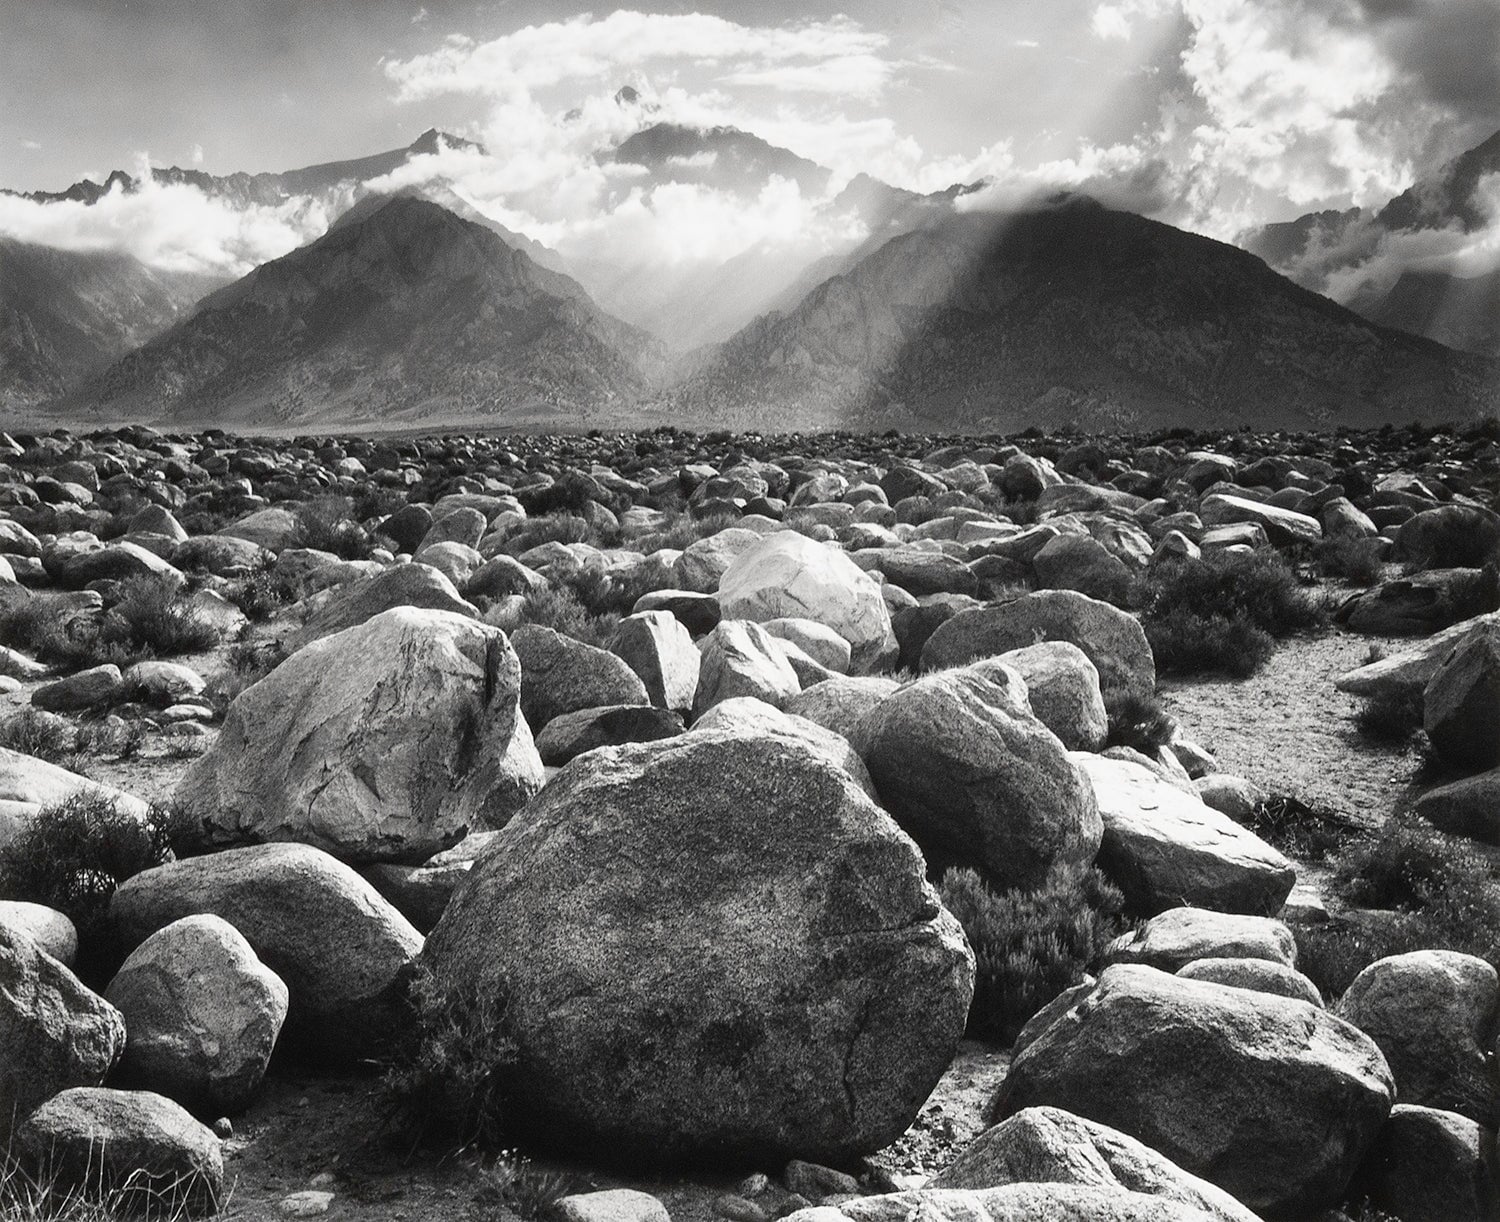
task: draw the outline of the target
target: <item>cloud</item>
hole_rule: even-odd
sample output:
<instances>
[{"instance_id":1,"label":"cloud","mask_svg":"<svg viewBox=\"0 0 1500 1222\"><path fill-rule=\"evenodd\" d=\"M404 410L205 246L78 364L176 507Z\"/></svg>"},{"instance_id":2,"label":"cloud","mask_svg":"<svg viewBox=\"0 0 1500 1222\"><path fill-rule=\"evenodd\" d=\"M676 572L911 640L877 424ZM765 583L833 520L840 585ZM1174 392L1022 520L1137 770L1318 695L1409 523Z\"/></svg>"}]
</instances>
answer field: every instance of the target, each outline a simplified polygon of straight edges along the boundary
<instances>
[{"instance_id":1,"label":"cloud","mask_svg":"<svg viewBox=\"0 0 1500 1222\"><path fill-rule=\"evenodd\" d=\"M28 138L22 138L19 142L23 149L29 151L40 151L44 146L38 141Z\"/></svg>"},{"instance_id":2,"label":"cloud","mask_svg":"<svg viewBox=\"0 0 1500 1222\"><path fill-rule=\"evenodd\" d=\"M190 151L190 159L193 165L201 165L204 160L204 151L201 144L194 144Z\"/></svg>"},{"instance_id":3,"label":"cloud","mask_svg":"<svg viewBox=\"0 0 1500 1222\"><path fill-rule=\"evenodd\" d=\"M154 267L235 277L322 234L334 218L353 201L350 192L323 201L301 196L276 207L254 206L242 208L211 198L193 186L160 184L150 180L149 165L142 161L133 171L143 186L130 194L117 187L92 206L72 201L39 204L16 196L0 196L0 233L22 240L74 251L117 251L127 253Z\"/></svg>"},{"instance_id":4,"label":"cloud","mask_svg":"<svg viewBox=\"0 0 1500 1222\"><path fill-rule=\"evenodd\" d=\"M425 25L428 21L430 16L429 10L425 7L419 7L410 20L410 25L419 26Z\"/></svg>"}]
</instances>

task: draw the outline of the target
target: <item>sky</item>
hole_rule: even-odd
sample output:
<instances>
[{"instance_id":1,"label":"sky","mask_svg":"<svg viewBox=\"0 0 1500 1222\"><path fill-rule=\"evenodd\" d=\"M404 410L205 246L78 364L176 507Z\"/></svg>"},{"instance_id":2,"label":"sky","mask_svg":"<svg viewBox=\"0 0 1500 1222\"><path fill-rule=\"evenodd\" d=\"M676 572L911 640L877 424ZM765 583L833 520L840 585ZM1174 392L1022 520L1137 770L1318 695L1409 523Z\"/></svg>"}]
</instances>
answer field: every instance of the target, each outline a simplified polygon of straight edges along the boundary
<instances>
[{"instance_id":1,"label":"sky","mask_svg":"<svg viewBox=\"0 0 1500 1222\"><path fill-rule=\"evenodd\" d=\"M778 0L700 0L620 9L531 0L0 0L0 187L54 190L120 168L175 164L218 173L284 169L402 146L431 126L483 142L487 157L449 157L440 168L495 219L577 256L636 241L644 257L677 260L721 256L756 240L818 241L819 206L782 184L755 201L729 200L702 189L641 194L595 156L649 119L612 101L621 84L638 88L654 119L740 126L833 169L833 191L861 170L920 191L986 178L994 183L984 203L1059 184L1227 241L1251 226L1321 208L1380 205L1422 173L1500 129L1500 0L849 0L793 4ZM160 264L235 272L315 236L329 220L329 201L227 216L178 189L97 211L42 214L0 200L0 232L61 244L119 245Z\"/></svg>"}]
</instances>

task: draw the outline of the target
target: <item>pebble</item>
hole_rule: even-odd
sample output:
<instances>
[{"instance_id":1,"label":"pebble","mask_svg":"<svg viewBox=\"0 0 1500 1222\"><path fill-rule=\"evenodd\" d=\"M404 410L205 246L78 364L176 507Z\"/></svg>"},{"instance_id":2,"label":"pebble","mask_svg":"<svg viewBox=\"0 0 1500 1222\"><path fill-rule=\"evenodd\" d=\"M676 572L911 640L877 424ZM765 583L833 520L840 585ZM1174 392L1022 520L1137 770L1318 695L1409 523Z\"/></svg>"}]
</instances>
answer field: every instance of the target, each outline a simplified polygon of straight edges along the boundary
<instances>
[{"instance_id":1,"label":"pebble","mask_svg":"<svg viewBox=\"0 0 1500 1222\"><path fill-rule=\"evenodd\" d=\"M327 1191L307 1190L291 1194L280 1201L279 1208L285 1216L300 1218L319 1216L328 1212L335 1198L335 1193Z\"/></svg>"}]
</instances>

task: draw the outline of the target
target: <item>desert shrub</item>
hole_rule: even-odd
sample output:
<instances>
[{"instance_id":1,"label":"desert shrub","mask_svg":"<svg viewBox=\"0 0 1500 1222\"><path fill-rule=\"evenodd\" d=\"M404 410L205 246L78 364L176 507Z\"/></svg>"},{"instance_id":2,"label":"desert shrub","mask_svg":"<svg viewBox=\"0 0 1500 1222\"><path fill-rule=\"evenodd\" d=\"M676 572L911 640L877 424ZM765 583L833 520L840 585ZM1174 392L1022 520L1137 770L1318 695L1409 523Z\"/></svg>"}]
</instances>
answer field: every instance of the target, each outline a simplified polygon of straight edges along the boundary
<instances>
[{"instance_id":1,"label":"desert shrub","mask_svg":"<svg viewBox=\"0 0 1500 1222\"><path fill-rule=\"evenodd\" d=\"M586 607L572 586L558 585L548 587L525 596L517 612L508 616L493 614L487 615L487 621L509 632L525 624L533 624L549 628L583 643L603 647L612 636L621 617L613 612L594 614Z\"/></svg>"},{"instance_id":2,"label":"desert shrub","mask_svg":"<svg viewBox=\"0 0 1500 1222\"><path fill-rule=\"evenodd\" d=\"M1312 981L1330 1004L1340 998L1358 974L1371 964L1388 956L1432 947L1435 943L1420 917L1409 915L1397 920L1375 923L1335 916L1325 923L1314 925L1295 924L1291 926L1297 946L1297 965L1299 970Z\"/></svg>"},{"instance_id":3,"label":"desert shrub","mask_svg":"<svg viewBox=\"0 0 1500 1222\"><path fill-rule=\"evenodd\" d=\"M1405 743L1423 726L1424 703L1421 691L1406 690L1386 692L1365 699L1355 716L1356 727L1361 736L1378 742Z\"/></svg>"},{"instance_id":4,"label":"desert shrub","mask_svg":"<svg viewBox=\"0 0 1500 1222\"><path fill-rule=\"evenodd\" d=\"M408 503L407 490L374 484L365 484L352 502L352 516L362 522L391 515Z\"/></svg>"},{"instance_id":5,"label":"desert shrub","mask_svg":"<svg viewBox=\"0 0 1500 1222\"><path fill-rule=\"evenodd\" d=\"M62 1184L44 1168L36 1167L8 1153L0 1156L0 1217L9 1222L182 1222L196 1215L186 1199L196 1185L177 1183L153 1184L138 1175L121 1184L101 1183L102 1175L83 1185Z\"/></svg>"},{"instance_id":6,"label":"desert shrub","mask_svg":"<svg viewBox=\"0 0 1500 1222\"><path fill-rule=\"evenodd\" d=\"M1175 721L1155 697L1124 689L1113 689L1105 694L1105 705L1108 718L1108 745L1129 747L1151 756L1156 749L1169 744L1177 729Z\"/></svg>"},{"instance_id":7,"label":"desert shrub","mask_svg":"<svg viewBox=\"0 0 1500 1222\"><path fill-rule=\"evenodd\" d=\"M228 652L225 666L208 679L205 692L212 706L221 715L241 692L269 674L288 655L280 641L252 642L237 642Z\"/></svg>"},{"instance_id":8,"label":"desert shrub","mask_svg":"<svg viewBox=\"0 0 1500 1222\"><path fill-rule=\"evenodd\" d=\"M712 514L699 518L682 514L663 529L626 536L628 543L647 553L661 549L682 550L703 539L712 537L738 523L739 518L731 514Z\"/></svg>"},{"instance_id":9,"label":"desert shrub","mask_svg":"<svg viewBox=\"0 0 1500 1222\"><path fill-rule=\"evenodd\" d=\"M504 549L508 554L517 555L550 542L556 542L565 544L590 541L591 529L589 523L582 517L567 513L559 513L530 519L505 540Z\"/></svg>"},{"instance_id":10,"label":"desert shrub","mask_svg":"<svg viewBox=\"0 0 1500 1222\"><path fill-rule=\"evenodd\" d=\"M40 903L66 913L78 929L81 944L101 932L108 904L118 885L137 874L171 859L170 841L174 816L168 809L153 806L144 819L120 808L113 799L97 789L84 789L54 805L42 808L0 853L0 893L7 898Z\"/></svg>"},{"instance_id":11,"label":"desert shrub","mask_svg":"<svg viewBox=\"0 0 1500 1222\"><path fill-rule=\"evenodd\" d=\"M263 622L269 620L282 608L296 600L296 592L284 578L276 576L266 570L260 570L230 587L225 596L252 622Z\"/></svg>"},{"instance_id":12,"label":"desert shrub","mask_svg":"<svg viewBox=\"0 0 1500 1222\"><path fill-rule=\"evenodd\" d=\"M298 506L293 512L296 520L295 545L330 552L345 560L367 559L374 545L369 534L355 517L357 512L349 498L333 495L318 498Z\"/></svg>"},{"instance_id":13,"label":"desert shrub","mask_svg":"<svg viewBox=\"0 0 1500 1222\"><path fill-rule=\"evenodd\" d=\"M1306 861L1318 861L1342 851L1364 832L1361 826L1338 812L1310 805L1291 795L1271 795L1255 806L1248 821L1248 827L1264 840L1287 855Z\"/></svg>"},{"instance_id":14,"label":"desert shrub","mask_svg":"<svg viewBox=\"0 0 1500 1222\"><path fill-rule=\"evenodd\" d=\"M124 719L117 716L110 716L98 721L85 722L78 727L74 744L75 755L88 755L107 756L122 761L136 757L145 741L145 726L141 721Z\"/></svg>"},{"instance_id":15,"label":"desert shrub","mask_svg":"<svg viewBox=\"0 0 1500 1222\"><path fill-rule=\"evenodd\" d=\"M93 616L79 614L70 602L62 597L43 592L0 606L0 640L45 662L72 663L81 651L79 639L92 636L96 629L88 622Z\"/></svg>"},{"instance_id":16,"label":"desert shrub","mask_svg":"<svg viewBox=\"0 0 1500 1222\"><path fill-rule=\"evenodd\" d=\"M1491 559L1482 567L1459 575L1450 586L1448 593L1452 609L1450 615L1453 622L1484 614L1500 609L1500 560Z\"/></svg>"},{"instance_id":17,"label":"desert shrub","mask_svg":"<svg viewBox=\"0 0 1500 1222\"><path fill-rule=\"evenodd\" d=\"M65 719L27 706L0 721L0 746L60 765L76 750L77 734Z\"/></svg>"},{"instance_id":18,"label":"desert shrub","mask_svg":"<svg viewBox=\"0 0 1500 1222\"><path fill-rule=\"evenodd\" d=\"M488 1203L494 1203L530 1222L538 1222L551 1215L554 1206L563 1198L588 1188L579 1176L563 1171L539 1168L523 1154L512 1149L499 1151L489 1166L482 1168L480 1175L480 1197Z\"/></svg>"},{"instance_id":19,"label":"desert shrub","mask_svg":"<svg viewBox=\"0 0 1500 1222\"><path fill-rule=\"evenodd\" d=\"M1323 575L1342 578L1356 585L1371 586L1382 578L1383 564L1367 541L1345 535L1324 538L1313 549L1313 558Z\"/></svg>"},{"instance_id":20,"label":"desert shrub","mask_svg":"<svg viewBox=\"0 0 1500 1222\"><path fill-rule=\"evenodd\" d=\"M1221 673L1245 679L1258 671L1275 652L1275 639L1242 614L1201 616L1181 608L1143 616L1142 623L1153 652L1158 673L1183 675Z\"/></svg>"},{"instance_id":21,"label":"desert shrub","mask_svg":"<svg viewBox=\"0 0 1500 1222\"><path fill-rule=\"evenodd\" d=\"M1300 583L1296 573L1277 553L1262 550L1246 553L1220 552L1198 559L1184 559L1163 563L1150 570L1147 578L1150 588L1145 609L1149 619L1179 613L1205 622L1220 617L1231 621L1243 620L1276 639L1301 631L1319 627L1327 622L1328 611L1323 599Z\"/></svg>"},{"instance_id":22,"label":"desert shrub","mask_svg":"<svg viewBox=\"0 0 1500 1222\"><path fill-rule=\"evenodd\" d=\"M517 1048L507 1025L505 1000L492 992L475 986L459 987L442 983L429 968L418 965L408 991L410 1013L384 1067L380 1088L386 1104L386 1121L417 1144L432 1142L452 1148L497 1147L505 1131L508 1087L507 1073L515 1063Z\"/></svg>"},{"instance_id":23,"label":"desert shrub","mask_svg":"<svg viewBox=\"0 0 1500 1222\"><path fill-rule=\"evenodd\" d=\"M120 600L105 614L102 635L143 656L169 656L209 650L219 643L221 631L197 613L169 579L155 577L140 577L124 582Z\"/></svg>"},{"instance_id":24,"label":"desert shrub","mask_svg":"<svg viewBox=\"0 0 1500 1222\"><path fill-rule=\"evenodd\" d=\"M1495 886L1494 871L1485 857L1471 842L1445 834L1414 817L1389 819L1376 836L1359 844L1339 863L1334 878L1341 897L1354 906L1423 913L1441 925L1447 934L1485 947L1476 953L1487 954L1500 943L1500 887Z\"/></svg>"},{"instance_id":25,"label":"desert shrub","mask_svg":"<svg viewBox=\"0 0 1500 1222\"><path fill-rule=\"evenodd\" d=\"M564 583L588 615L594 618L629 615L641 596L661 587L650 575L637 569L623 572L609 572L592 565Z\"/></svg>"},{"instance_id":26,"label":"desert shrub","mask_svg":"<svg viewBox=\"0 0 1500 1222\"><path fill-rule=\"evenodd\" d=\"M1122 894L1097 870L1055 869L1041 888L1031 891L994 891L974 870L959 867L944 874L940 888L943 903L963 927L976 958L975 990L967 1026L970 1035L1010 1045L1027 1020L1064 990L1079 982L1114 937L1124 930Z\"/></svg>"}]
</instances>

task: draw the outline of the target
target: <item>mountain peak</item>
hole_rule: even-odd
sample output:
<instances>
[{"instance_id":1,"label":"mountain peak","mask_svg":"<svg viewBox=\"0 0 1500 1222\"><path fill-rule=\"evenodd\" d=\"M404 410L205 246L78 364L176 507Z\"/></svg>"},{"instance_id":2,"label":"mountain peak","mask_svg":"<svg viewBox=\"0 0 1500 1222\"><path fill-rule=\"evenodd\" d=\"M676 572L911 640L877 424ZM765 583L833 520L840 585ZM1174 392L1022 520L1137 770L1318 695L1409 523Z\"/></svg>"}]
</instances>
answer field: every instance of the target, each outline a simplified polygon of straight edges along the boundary
<instances>
[{"instance_id":1,"label":"mountain peak","mask_svg":"<svg viewBox=\"0 0 1500 1222\"><path fill-rule=\"evenodd\" d=\"M449 148L463 150L472 149L481 153L485 151L482 145L434 128L428 128L407 147L406 152L412 156L436 154L444 146Z\"/></svg>"}]
</instances>

